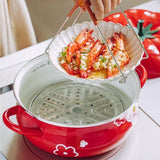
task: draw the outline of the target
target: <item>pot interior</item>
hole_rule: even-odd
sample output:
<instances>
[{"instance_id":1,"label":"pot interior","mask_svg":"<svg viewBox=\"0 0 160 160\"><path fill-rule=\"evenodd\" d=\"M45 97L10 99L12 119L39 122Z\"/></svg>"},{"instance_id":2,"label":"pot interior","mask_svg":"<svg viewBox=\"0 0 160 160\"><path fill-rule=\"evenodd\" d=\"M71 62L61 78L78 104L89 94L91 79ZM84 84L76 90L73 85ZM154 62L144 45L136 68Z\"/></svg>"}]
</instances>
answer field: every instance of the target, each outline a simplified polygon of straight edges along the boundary
<instances>
[{"instance_id":1,"label":"pot interior","mask_svg":"<svg viewBox=\"0 0 160 160\"><path fill-rule=\"evenodd\" d=\"M77 83L70 81L64 81L66 82L55 83L48 87L42 90L39 94L35 96L30 105L29 109L33 114L46 120L56 122L56 123L79 126L97 123L101 122L119 115L126 110L128 105L131 103L129 98L121 92L114 89L109 85L106 86L96 85Z\"/></svg>"},{"instance_id":2,"label":"pot interior","mask_svg":"<svg viewBox=\"0 0 160 160\"><path fill-rule=\"evenodd\" d=\"M129 74L126 82L121 84L119 80L113 81L109 83L103 84L89 84L77 83L72 81L65 78L59 73L54 68L49 62L48 58L45 54L36 58L23 67L17 76L14 85L14 89L15 95L20 105L33 115L42 120L61 125L74 126L78 126L93 125L105 122L125 112L133 103L137 101L138 96L140 88L139 80L135 72Z\"/></svg>"}]
</instances>

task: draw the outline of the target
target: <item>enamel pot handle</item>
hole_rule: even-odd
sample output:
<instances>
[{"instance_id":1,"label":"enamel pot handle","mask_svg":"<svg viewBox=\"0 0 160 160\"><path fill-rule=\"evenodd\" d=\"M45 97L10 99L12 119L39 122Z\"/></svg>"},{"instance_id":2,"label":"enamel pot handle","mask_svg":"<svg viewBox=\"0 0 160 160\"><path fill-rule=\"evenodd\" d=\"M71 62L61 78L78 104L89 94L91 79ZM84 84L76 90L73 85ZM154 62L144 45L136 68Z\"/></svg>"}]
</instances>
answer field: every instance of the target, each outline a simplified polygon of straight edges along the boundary
<instances>
[{"instance_id":1,"label":"enamel pot handle","mask_svg":"<svg viewBox=\"0 0 160 160\"><path fill-rule=\"evenodd\" d=\"M17 106L19 105L15 106L6 110L3 114L3 120L6 126L12 130L20 134L32 136L42 136L43 133L41 129L39 128L29 128L18 125L12 122L10 119L11 116L16 115L18 114L18 110L19 106Z\"/></svg>"},{"instance_id":2,"label":"enamel pot handle","mask_svg":"<svg viewBox=\"0 0 160 160\"><path fill-rule=\"evenodd\" d=\"M141 89L142 88L147 79L147 72L144 66L140 64L137 68L136 66L136 69L135 69L139 77L141 85Z\"/></svg>"}]
</instances>

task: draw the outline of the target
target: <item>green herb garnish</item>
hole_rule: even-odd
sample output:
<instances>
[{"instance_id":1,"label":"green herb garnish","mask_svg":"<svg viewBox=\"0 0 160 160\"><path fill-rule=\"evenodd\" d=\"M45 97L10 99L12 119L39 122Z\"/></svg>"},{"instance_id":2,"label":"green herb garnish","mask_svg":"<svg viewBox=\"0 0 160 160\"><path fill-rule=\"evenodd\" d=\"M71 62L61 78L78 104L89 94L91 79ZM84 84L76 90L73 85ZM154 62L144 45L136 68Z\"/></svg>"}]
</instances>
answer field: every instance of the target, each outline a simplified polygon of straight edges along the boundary
<instances>
[{"instance_id":1,"label":"green herb garnish","mask_svg":"<svg viewBox=\"0 0 160 160\"><path fill-rule=\"evenodd\" d=\"M106 58L105 57L101 57L101 61L104 62L106 61Z\"/></svg>"},{"instance_id":2,"label":"green herb garnish","mask_svg":"<svg viewBox=\"0 0 160 160\"><path fill-rule=\"evenodd\" d=\"M90 52L92 50L88 48L86 49Z\"/></svg>"},{"instance_id":3,"label":"green herb garnish","mask_svg":"<svg viewBox=\"0 0 160 160\"><path fill-rule=\"evenodd\" d=\"M66 52L61 52L62 57L65 57L66 56Z\"/></svg>"},{"instance_id":4,"label":"green herb garnish","mask_svg":"<svg viewBox=\"0 0 160 160\"><path fill-rule=\"evenodd\" d=\"M85 51L81 51L81 53L86 54L84 53L88 53Z\"/></svg>"},{"instance_id":5,"label":"green herb garnish","mask_svg":"<svg viewBox=\"0 0 160 160\"><path fill-rule=\"evenodd\" d=\"M116 66L118 65L114 64L114 68L118 67Z\"/></svg>"}]
</instances>

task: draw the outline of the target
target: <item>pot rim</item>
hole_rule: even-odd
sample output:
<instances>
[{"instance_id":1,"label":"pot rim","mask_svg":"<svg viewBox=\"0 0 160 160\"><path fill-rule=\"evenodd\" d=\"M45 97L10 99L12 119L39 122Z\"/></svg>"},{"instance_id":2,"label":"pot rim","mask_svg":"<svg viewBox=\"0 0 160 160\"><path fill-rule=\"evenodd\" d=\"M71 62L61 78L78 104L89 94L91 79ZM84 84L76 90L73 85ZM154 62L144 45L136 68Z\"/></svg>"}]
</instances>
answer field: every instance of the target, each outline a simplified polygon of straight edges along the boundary
<instances>
[{"instance_id":1,"label":"pot rim","mask_svg":"<svg viewBox=\"0 0 160 160\"><path fill-rule=\"evenodd\" d=\"M17 96L16 90L16 86L19 81L18 82L18 78L20 74L23 70L24 69L32 62L33 62L38 59L44 56L48 56L46 54L42 54L32 59L25 64L19 71L16 75L14 80L13 87L13 93L19 105L32 117L42 122L59 127L70 128L83 128L94 127L106 124L111 122L122 117L124 116L122 115L126 115L125 114L132 106L136 106L137 105L138 97L139 99L140 87L141 89L140 85L140 81L137 73L135 72L137 71L133 71L133 72L129 74L135 74L135 78L139 79L138 80L138 86L137 84L138 90L133 102L132 103L127 109L117 116L111 117L113 118L106 119L106 120L91 124L79 125L69 125L55 122L49 121L37 116L27 109L23 104L20 99L21 98L17 98L20 96ZM136 80L135 82L137 82Z\"/></svg>"}]
</instances>

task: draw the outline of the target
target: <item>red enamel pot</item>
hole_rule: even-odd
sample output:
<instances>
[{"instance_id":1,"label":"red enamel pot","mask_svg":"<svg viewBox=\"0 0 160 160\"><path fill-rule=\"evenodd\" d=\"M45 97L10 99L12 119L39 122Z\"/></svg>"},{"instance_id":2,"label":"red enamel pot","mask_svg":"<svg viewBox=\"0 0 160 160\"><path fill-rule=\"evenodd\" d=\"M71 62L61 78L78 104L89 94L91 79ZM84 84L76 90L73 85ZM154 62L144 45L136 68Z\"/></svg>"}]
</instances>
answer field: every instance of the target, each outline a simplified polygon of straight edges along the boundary
<instances>
[{"instance_id":1,"label":"red enamel pot","mask_svg":"<svg viewBox=\"0 0 160 160\"><path fill-rule=\"evenodd\" d=\"M47 55L42 55L32 60L22 68L16 77L14 84L14 93L18 103L18 105L6 110L3 115L3 120L7 127L14 131L27 137L28 140L41 149L56 155L68 157L87 157L101 154L111 150L118 146L125 141L132 129L136 121L138 109L137 105L140 89L146 80L147 76L145 68L141 65L137 68L137 72L133 72L129 74L125 83L121 83L117 80L106 84L83 84L74 82L66 79L59 74L49 62ZM18 123L13 122L9 117L16 115Z\"/></svg>"}]
</instances>

